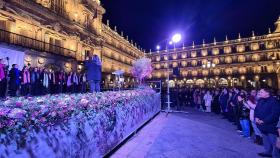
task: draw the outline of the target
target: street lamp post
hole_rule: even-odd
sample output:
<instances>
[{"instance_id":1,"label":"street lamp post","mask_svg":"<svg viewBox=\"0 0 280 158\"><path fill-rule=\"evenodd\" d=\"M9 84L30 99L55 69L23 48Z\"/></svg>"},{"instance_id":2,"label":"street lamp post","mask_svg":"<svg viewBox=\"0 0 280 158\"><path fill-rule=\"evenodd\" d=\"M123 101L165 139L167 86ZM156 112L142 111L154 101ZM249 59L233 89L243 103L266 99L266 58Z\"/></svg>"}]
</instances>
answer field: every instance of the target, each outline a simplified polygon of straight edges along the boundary
<instances>
[{"instance_id":1,"label":"street lamp post","mask_svg":"<svg viewBox=\"0 0 280 158\"><path fill-rule=\"evenodd\" d=\"M170 62L168 58L168 69L167 84L167 106L168 104L167 112L168 114L171 110L170 105L171 102L170 101L170 82L169 84L170 80L170 69L169 71ZM176 34L172 36L172 40L168 43L170 44L174 44L174 46L175 48L175 44L181 41L182 37L181 38L181 34Z\"/></svg>"},{"instance_id":2,"label":"street lamp post","mask_svg":"<svg viewBox=\"0 0 280 158\"><path fill-rule=\"evenodd\" d=\"M167 110L162 110L166 112L167 112L167 116L169 112L178 112L187 113L189 112L175 111L171 110L170 103L171 105L170 96L170 83L169 85L170 79L170 70L169 65L170 67L170 62L168 58L167 63L167 73L168 71L167 78L167 103L166 101L167 105ZM178 34L174 34L170 40L170 38L165 40L164 39L166 46L166 52L168 52L168 44L174 46L174 51L175 49L176 43L180 42L182 38L181 34L177 33ZM160 48L159 44L156 48Z\"/></svg>"}]
</instances>

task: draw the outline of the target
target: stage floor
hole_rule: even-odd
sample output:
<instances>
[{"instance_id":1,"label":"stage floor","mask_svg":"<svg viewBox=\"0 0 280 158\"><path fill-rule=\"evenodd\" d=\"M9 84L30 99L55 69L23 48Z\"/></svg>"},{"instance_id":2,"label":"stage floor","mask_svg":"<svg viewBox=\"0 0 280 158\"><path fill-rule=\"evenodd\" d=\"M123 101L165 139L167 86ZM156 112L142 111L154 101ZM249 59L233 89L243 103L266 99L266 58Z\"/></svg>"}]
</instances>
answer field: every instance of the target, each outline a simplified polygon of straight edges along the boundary
<instances>
[{"instance_id":1,"label":"stage floor","mask_svg":"<svg viewBox=\"0 0 280 158\"><path fill-rule=\"evenodd\" d=\"M262 146L260 146L253 144L252 140L243 138L236 132L236 128L232 124L218 116L211 114L199 112L192 109L188 109L190 113L188 114L170 114L166 117L166 113L161 113L142 129L138 134L133 137L117 151L113 154L112 158L139 158L143 157L150 158L194 158L215 158L219 157L224 158L250 158L257 157L257 153L263 150Z\"/></svg>"}]
</instances>

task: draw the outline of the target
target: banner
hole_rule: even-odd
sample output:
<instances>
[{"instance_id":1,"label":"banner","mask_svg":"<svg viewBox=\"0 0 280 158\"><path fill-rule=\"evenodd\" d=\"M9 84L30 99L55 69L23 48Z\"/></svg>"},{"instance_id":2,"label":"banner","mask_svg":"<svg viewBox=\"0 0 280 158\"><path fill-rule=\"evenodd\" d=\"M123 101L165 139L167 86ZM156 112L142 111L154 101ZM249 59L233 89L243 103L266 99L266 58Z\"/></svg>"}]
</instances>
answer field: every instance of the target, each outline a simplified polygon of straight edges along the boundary
<instances>
[{"instance_id":1,"label":"banner","mask_svg":"<svg viewBox=\"0 0 280 158\"><path fill-rule=\"evenodd\" d=\"M9 66L10 66L9 69L11 69L13 63L14 64L18 64L19 68L20 71L23 68L24 64L24 58L25 54L24 52L11 49L0 47L0 59L4 58L5 64L7 64L8 66L8 62L6 60L7 57L9 57Z\"/></svg>"}]
</instances>

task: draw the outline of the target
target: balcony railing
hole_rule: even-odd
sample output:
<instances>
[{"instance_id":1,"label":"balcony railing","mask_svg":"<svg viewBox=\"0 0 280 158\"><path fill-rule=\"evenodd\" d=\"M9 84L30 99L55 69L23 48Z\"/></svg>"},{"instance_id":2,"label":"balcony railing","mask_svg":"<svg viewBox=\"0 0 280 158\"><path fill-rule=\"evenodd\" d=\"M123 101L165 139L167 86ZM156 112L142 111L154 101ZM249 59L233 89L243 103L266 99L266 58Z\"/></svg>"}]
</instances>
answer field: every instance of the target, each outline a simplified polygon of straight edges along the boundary
<instances>
[{"instance_id":1,"label":"balcony railing","mask_svg":"<svg viewBox=\"0 0 280 158\"><path fill-rule=\"evenodd\" d=\"M49 53L63 56L72 58L76 58L76 51L71 50L66 48L55 45L41 41L31 38L4 30L0 29L0 42L4 42L6 43L15 45L42 52L45 52Z\"/></svg>"}]
</instances>

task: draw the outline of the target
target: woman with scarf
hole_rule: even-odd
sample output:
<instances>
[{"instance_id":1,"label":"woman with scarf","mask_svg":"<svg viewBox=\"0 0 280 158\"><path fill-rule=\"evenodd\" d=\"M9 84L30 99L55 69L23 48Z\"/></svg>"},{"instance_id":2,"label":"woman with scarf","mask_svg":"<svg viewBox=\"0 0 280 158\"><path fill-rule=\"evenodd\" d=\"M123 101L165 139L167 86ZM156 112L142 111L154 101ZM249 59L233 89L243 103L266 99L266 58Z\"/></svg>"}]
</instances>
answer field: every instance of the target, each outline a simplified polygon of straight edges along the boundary
<instances>
[{"instance_id":1,"label":"woman with scarf","mask_svg":"<svg viewBox=\"0 0 280 158\"><path fill-rule=\"evenodd\" d=\"M71 72L69 72L69 75L67 77L67 92L69 93L73 92L73 81L72 83L73 79L72 80L73 76L73 73Z\"/></svg>"},{"instance_id":2,"label":"woman with scarf","mask_svg":"<svg viewBox=\"0 0 280 158\"><path fill-rule=\"evenodd\" d=\"M6 68L5 64L3 63L3 59L0 59L0 98L4 98L6 93L7 83L5 70Z\"/></svg>"},{"instance_id":3,"label":"woman with scarf","mask_svg":"<svg viewBox=\"0 0 280 158\"><path fill-rule=\"evenodd\" d=\"M50 69L49 72L49 80L50 94L54 94L56 90L56 84L55 75L54 71Z\"/></svg>"},{"instance_id":4,"label":"woman with scarf","mask_svg":"<svg viewBox=\"0 0 280 158\"><path fill-rule=\"evenodd\" d=\"M80 76L80 82L79 82L81 86L81 93L86 93L86 86L87 80L85 72L84 74L83 72Z\"/></svg>"},{"instance_id":5,"label":"woman with scarf","mask_svg":"<svg viewBox=\"0 0 280 158\"><path fill-rule=\"evenodd\" d=\"M43 94L48 94L49 92L49 74L46 68L45 70L44 68L43 73L43 87L44 91L43 89Z\"/></svg>"},{"instance_id":6,"label":"woman with scarf","mask_svg":"<svg viewBox=\"0 0 280 158\"><path fill-rule=\"evenodd\" d=\"M20 80L20 71L18 70L18 66L17 64L13 64L12 67L12 68L9 73L10 80L9 83L9 88L10 94L13 98L14 97L17 95L18 88L19 90Z\"/></svg>"},{"instance_id":7,"label":"woman with scarf","mask_svg":"<svg viewBox=\"0 0 280 158\"><path fill-rule=\"evenodd\" d=\"M73 85L72 93L78 93L78 88L79 82L78 77L76 73L77 72L74 72L72 77L72 81Z\"/></svg>"},{"instance_id":8,"label":"woman with scarf","mask_svg":"<svg viewBox=\"0 0 280 158\"><path fill-rule=\"evenodd\" d=\"M65 83L65 74L63 70L62 69L59 73L58 71L57 77L58 91L58 93L63 93L63 87Z\"/></svg>"},{"instance_id":9,"label":"woman with scarf","mask_svg":"<svg viewBox=\"0 0 280 158\"><path fill-rule=\"evenodd\" d=\"M23 96L27 96L29 93L30 77L30 73L27 66L24 66L21 73L21 80L22 78L21 83L21 93Z\"/></svg>"}]
</instances>

